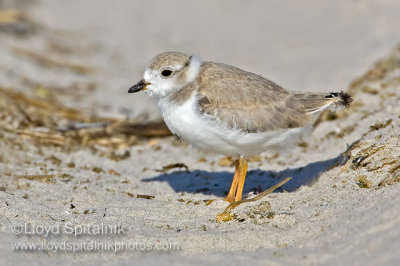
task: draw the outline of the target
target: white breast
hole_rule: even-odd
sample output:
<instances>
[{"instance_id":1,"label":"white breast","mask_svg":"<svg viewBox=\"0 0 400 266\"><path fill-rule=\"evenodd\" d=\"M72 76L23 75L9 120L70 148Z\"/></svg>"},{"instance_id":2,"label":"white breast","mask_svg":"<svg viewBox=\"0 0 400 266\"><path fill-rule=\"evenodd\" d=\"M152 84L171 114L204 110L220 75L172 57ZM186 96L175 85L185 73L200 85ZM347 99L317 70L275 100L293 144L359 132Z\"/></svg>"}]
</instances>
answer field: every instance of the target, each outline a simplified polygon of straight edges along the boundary
<instances>
[{"instance_id":1,"label":"white breast","mask_svg":"<svg viewBox=\"0 0 400 266\"><path fill-rule=\"evenodd\" d=\"M278 131L258 133L245 133L239 130L228 129L223 123L218 123L202 115L197 111L195 95L192 95L184 104L180 105L171 104L166 98L159 99L159 108L167 125L171 132L177 135L194 146L207 151L211 151L229 156L241 155L250 156L259 154L271 148L279 148L280 144L284 144L284 146L290 145L289 141L296 142L295 136L301 135L303 128L287 129Z\"/></svg>"}]
</instances>

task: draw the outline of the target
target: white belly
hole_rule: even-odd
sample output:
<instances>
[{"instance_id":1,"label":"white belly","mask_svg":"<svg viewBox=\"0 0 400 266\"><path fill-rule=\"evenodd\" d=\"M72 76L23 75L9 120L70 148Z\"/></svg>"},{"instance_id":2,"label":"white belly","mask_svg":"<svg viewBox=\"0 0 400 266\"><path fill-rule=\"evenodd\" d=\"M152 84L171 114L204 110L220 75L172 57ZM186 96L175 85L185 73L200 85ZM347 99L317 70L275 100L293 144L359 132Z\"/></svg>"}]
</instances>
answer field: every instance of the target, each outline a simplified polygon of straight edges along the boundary
<instances>
[{"instance_id":1,"label":"white belly","mask_svg":"<svg viewBox=\"0 0 400 266\"><path fill-rule=\"evenodd\" d=\"M159 99L159 107L165 121L171 132L177 135L194 146L207 151L211 151L229 156L234 156L238 155L251 156L259 154L269 149L273 149L279 147L282 143L286 146L294 143L296 139L295 136L299 136L303 132L303 128L287 129L279 131L256 133L245 133L239 130L234 130L228 129L221 123L214 122L204 117L196 111L196 100L193 95L187 102L179 106L170 104L166 99ZM289 140L293 143L288 143Z\"/></svg>"}]
</instances>

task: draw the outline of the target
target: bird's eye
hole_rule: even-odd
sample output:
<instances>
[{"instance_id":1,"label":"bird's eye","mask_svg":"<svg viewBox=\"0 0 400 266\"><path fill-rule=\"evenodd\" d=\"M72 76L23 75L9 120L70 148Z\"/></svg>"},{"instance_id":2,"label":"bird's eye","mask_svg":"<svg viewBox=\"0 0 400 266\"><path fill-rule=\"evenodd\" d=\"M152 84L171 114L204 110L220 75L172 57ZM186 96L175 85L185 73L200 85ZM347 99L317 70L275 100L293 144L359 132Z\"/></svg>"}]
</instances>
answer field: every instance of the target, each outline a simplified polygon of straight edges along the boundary
<instances>
[{"instance_id":1,"label":"bird's eye","mask_svg":"<svg viewBox=\"0 0 400 266\"><path fill-rule=\"evenodd\" d=\"M163 77L168 77L172 75L173 71L168 69L164 70L161 72L161 74Z\"/></svg>"}]
</instances>

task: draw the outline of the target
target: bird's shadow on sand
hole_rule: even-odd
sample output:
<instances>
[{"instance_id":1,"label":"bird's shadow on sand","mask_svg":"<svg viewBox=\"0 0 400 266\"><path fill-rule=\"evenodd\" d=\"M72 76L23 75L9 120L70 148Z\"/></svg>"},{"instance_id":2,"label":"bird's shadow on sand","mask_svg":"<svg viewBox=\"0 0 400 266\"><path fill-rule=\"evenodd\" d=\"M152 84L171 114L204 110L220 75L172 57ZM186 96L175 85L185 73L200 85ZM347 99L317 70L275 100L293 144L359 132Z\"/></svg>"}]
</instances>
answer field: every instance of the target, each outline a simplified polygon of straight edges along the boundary
<instances>
[{"instance_id":1,"label":"bird's shadow on sand","mask_svg":"<svg viewBox=\"0 0 400 266\"><path fill-rule=\"evenodd\" d=\"M264 190L274 185L286 177L293 177L290 181L275 191L280 193L284 190L290 192L295 190L304 185L310 185L316 181L322 173L340 164L344 161L344 157L341 155L337 157L323 161L312 162L305 166L296 168L287 169L280 171L265 171L258 169L249 171L246 178L245 186L243 191L244 195L252 191ZM184 171L176 171L169 173L164 173L154 177L142 180L142 182L168 182L171 187L177 192L194 193L201 193L207 195L214 195L220 197L224 197L228 193L234 172L211 172L198 170L188 172Z\"/></svg>"}]
</instances>

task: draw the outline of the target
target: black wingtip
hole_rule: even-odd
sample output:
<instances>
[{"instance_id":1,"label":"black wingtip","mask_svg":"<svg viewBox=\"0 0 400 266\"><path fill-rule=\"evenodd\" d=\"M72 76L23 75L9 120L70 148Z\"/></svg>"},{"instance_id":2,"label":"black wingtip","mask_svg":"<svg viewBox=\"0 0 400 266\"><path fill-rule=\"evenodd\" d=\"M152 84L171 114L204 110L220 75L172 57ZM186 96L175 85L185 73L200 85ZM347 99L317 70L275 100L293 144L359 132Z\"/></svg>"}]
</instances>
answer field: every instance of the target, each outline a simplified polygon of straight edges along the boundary
<instances>
[{"instance_id":1,"label":"black wingtip","mask_svg":"<svg viewBox=\"0 0 400 266\"><path fill-rule=\"evenodd\" d=\"M347 93L343 91L340 91L339 94L339 96L341 100L341 104L345 107L347 108L353 101L352 97Z\"/></svg>"},{"instance_id":2,"label":"black wingtip","mask_svg":"<svg viewBox=\"0 0 400 266\"><path fill-rule=\"evenodd\" d=\"M347 108L351 103L353 100L351 96L347 93L343 91L339 91L341 92L333 92L328 95L325 96L325 98L340 98L340 101L338 102L337 103Z\"/></svg>"}]
</instances>

